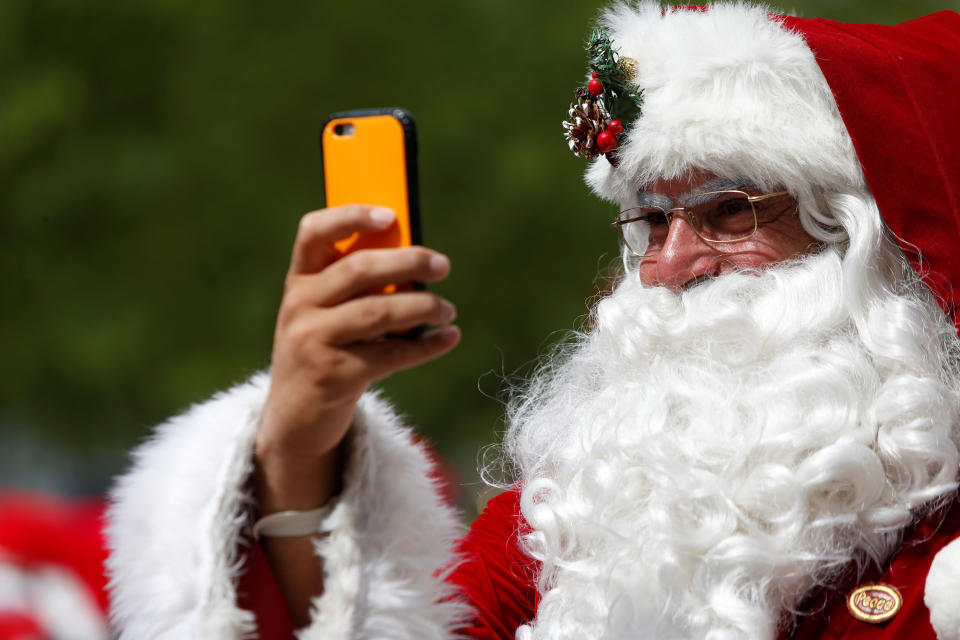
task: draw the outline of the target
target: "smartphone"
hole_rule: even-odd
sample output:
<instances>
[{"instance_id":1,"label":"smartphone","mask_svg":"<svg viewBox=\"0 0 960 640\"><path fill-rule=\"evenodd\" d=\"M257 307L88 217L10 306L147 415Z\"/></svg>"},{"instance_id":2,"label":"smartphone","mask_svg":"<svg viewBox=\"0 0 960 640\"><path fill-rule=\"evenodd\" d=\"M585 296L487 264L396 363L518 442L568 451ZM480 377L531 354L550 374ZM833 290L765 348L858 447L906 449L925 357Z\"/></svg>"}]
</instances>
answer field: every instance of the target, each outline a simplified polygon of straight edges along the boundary
<instances>
[{"instance_id":1,"label":"smartphone","mask_svg":"<svg viewBox=\"0 0 960 640\"><path fill-rule=\"evenodd\" d=\"M380 205L393 209L397 216L396 222L384 231L354 235L335 244L336 248L344 253L363 248L398 247L422 244L419 204L416 124L409 112L398 108L384 108L347 111L332 114L323 125L320 141L323 164L325 199L327 208L354 203ZM398 289L395 285L384 289L389 293ZM403 289L412 288L404 284Z\"/></svg>"}]
</instances>

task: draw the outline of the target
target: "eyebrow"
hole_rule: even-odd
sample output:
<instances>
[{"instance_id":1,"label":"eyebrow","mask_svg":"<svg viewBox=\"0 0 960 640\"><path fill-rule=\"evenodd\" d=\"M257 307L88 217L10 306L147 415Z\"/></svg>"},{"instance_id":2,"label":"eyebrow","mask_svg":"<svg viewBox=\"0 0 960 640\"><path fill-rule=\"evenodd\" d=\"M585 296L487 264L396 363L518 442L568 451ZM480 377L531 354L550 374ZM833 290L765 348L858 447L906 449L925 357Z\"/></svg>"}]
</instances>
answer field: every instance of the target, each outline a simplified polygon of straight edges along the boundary
<instances>
[{"instance_id":1,"label":"eyebrow","mask_svg":"<svg viewBox=\"0 0 960 640\"><path fill-rule=\"evenodd\" d=\"M665 195L642 190L637 193L637 206L644 207L650 206L657 207L667 210L673 208L676 202L685 202L689 205L697 204L696 197L700 194L717 191L740 190L757 186L751 179L743 177L729 178L717 177L702 184L695 189L683 194L676 200Z\"/></svg>"}]
</instances>

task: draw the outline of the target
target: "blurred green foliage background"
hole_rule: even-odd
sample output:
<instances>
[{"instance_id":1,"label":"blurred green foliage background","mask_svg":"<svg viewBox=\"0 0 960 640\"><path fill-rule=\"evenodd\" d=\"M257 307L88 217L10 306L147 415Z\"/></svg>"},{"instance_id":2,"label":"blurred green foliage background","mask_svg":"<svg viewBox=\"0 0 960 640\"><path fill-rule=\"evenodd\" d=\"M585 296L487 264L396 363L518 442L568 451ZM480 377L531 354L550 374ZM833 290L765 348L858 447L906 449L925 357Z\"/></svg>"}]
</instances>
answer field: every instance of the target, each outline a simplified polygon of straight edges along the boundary
<instances>
[{"instance_id":1,"label":"blurred green foliage background","mask_svg":"<svg viewBox=\"0 0 960 640\"><path fill-rule=\"evenodd\" d=\"M452 256L454 271L450 280L434 288L458 305L464 343L445 359L387 381L385 391L460 472L467 508L477 491L477 450L497 438L507 378L521 373L580 320L619 258L610 207L589 195L581 180L583 163L567 151L559 126L586 65L581 45L600 6L593 2L519 2L515 0L298 2L263 3L246 0L114 0L108 4L70 0L4 0L0 5L0 252L3 310L0 331L0 483L78 493L102 491L127 462L126 450L147 437L151 425L268 365L274 315L299 215L322 205L321 166L316 142L319 125L330 112L357 107L404 106L416 116L420 130L422 204L426 243ZM802 15L865 22L893 23L951 6L940 1L809 0L786 7Z\"/></svg>"}]
</instances>

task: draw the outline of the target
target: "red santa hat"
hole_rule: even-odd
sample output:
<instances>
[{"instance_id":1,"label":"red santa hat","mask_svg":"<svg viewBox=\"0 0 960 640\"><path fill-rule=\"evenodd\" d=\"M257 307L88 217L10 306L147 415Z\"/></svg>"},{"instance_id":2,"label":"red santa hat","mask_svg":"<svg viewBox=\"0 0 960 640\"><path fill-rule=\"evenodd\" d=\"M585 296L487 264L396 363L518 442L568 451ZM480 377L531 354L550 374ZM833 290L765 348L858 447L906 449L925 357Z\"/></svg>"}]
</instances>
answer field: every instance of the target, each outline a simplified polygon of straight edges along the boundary
<instances>
[{"instance_id":1,"label":"red santa hat","mask_svg":"<svg viewBox=\"0 0 960 640\"><path fill-rule=\"evenodd\" d=\"M798 193L811 184L832 192L869 187L884 220L917 270L956 323L960 294L960 260L954 257L960 249L960 14L944 11L895 26L845 24L832 21L770 15L764 8L737 3L663 10L656 4L618 5L604 13L601 22L621 60L629 60L632 88L642 91L641 114L625 124L616 152L617 166L601 157L592 163L586 181L603 198L624 203L651 178L679 175L696 166L727 176L748 176L765 187L784 186Z\"/></svg>"},{"instance_id":2,"label":"red santa hat","mask_svg":"<svg viewBox=\"0 0 960 640\"><path fill-rule=\"evenodd\" d=\"M956 323L960 291L954 291L953 283L960 284L960 120L960 14L946 10L894 26L846 24L814 19L784 18L784 26L803 34L830 86L873 195L885 221L901 242L901 246Z\"/></svg>"}]
</instances>

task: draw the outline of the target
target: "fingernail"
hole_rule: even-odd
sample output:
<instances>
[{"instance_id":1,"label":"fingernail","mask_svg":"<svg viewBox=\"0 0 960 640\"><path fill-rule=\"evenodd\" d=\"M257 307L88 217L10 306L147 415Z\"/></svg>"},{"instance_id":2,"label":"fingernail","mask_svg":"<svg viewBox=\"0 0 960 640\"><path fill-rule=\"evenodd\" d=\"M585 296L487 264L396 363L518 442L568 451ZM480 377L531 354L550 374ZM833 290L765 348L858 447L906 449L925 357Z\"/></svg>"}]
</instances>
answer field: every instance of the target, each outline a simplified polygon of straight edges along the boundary
<instances>
[{"instance_id":1,"label":"fingernail","mask_svg":"<svg viewBox=\"0 0 960 640\"><path fill-rule=\"evenodd\" d=\"M379 207L371 210L369 216L379 226L384 228L390 225L396 218L395 212L391 209L383 207Z\"/></svg>"},{"instance_id":2,"label":"fingernail","mask_svg":"<svg viewBox=\"0 0 960 640\"><path fill-rule=\"evenodd\" d=\"M446 300L441 300L441 303L443 323L447 323L451 322L455 319L456 315L456 309L454 305L450 302Z\"/></svg>"},{"instance_id":3,"label":"fingernail","mask_svg":"<svg viewBox=\"0 0 960 640\"><path fill-rule=\"evenodd\" d=\"M430 257L429 263L431 271L438 276L442 276L449 272L450 266L450 260L444 255L440 254L436 254Z\"/></svg>"}]
</instances>

